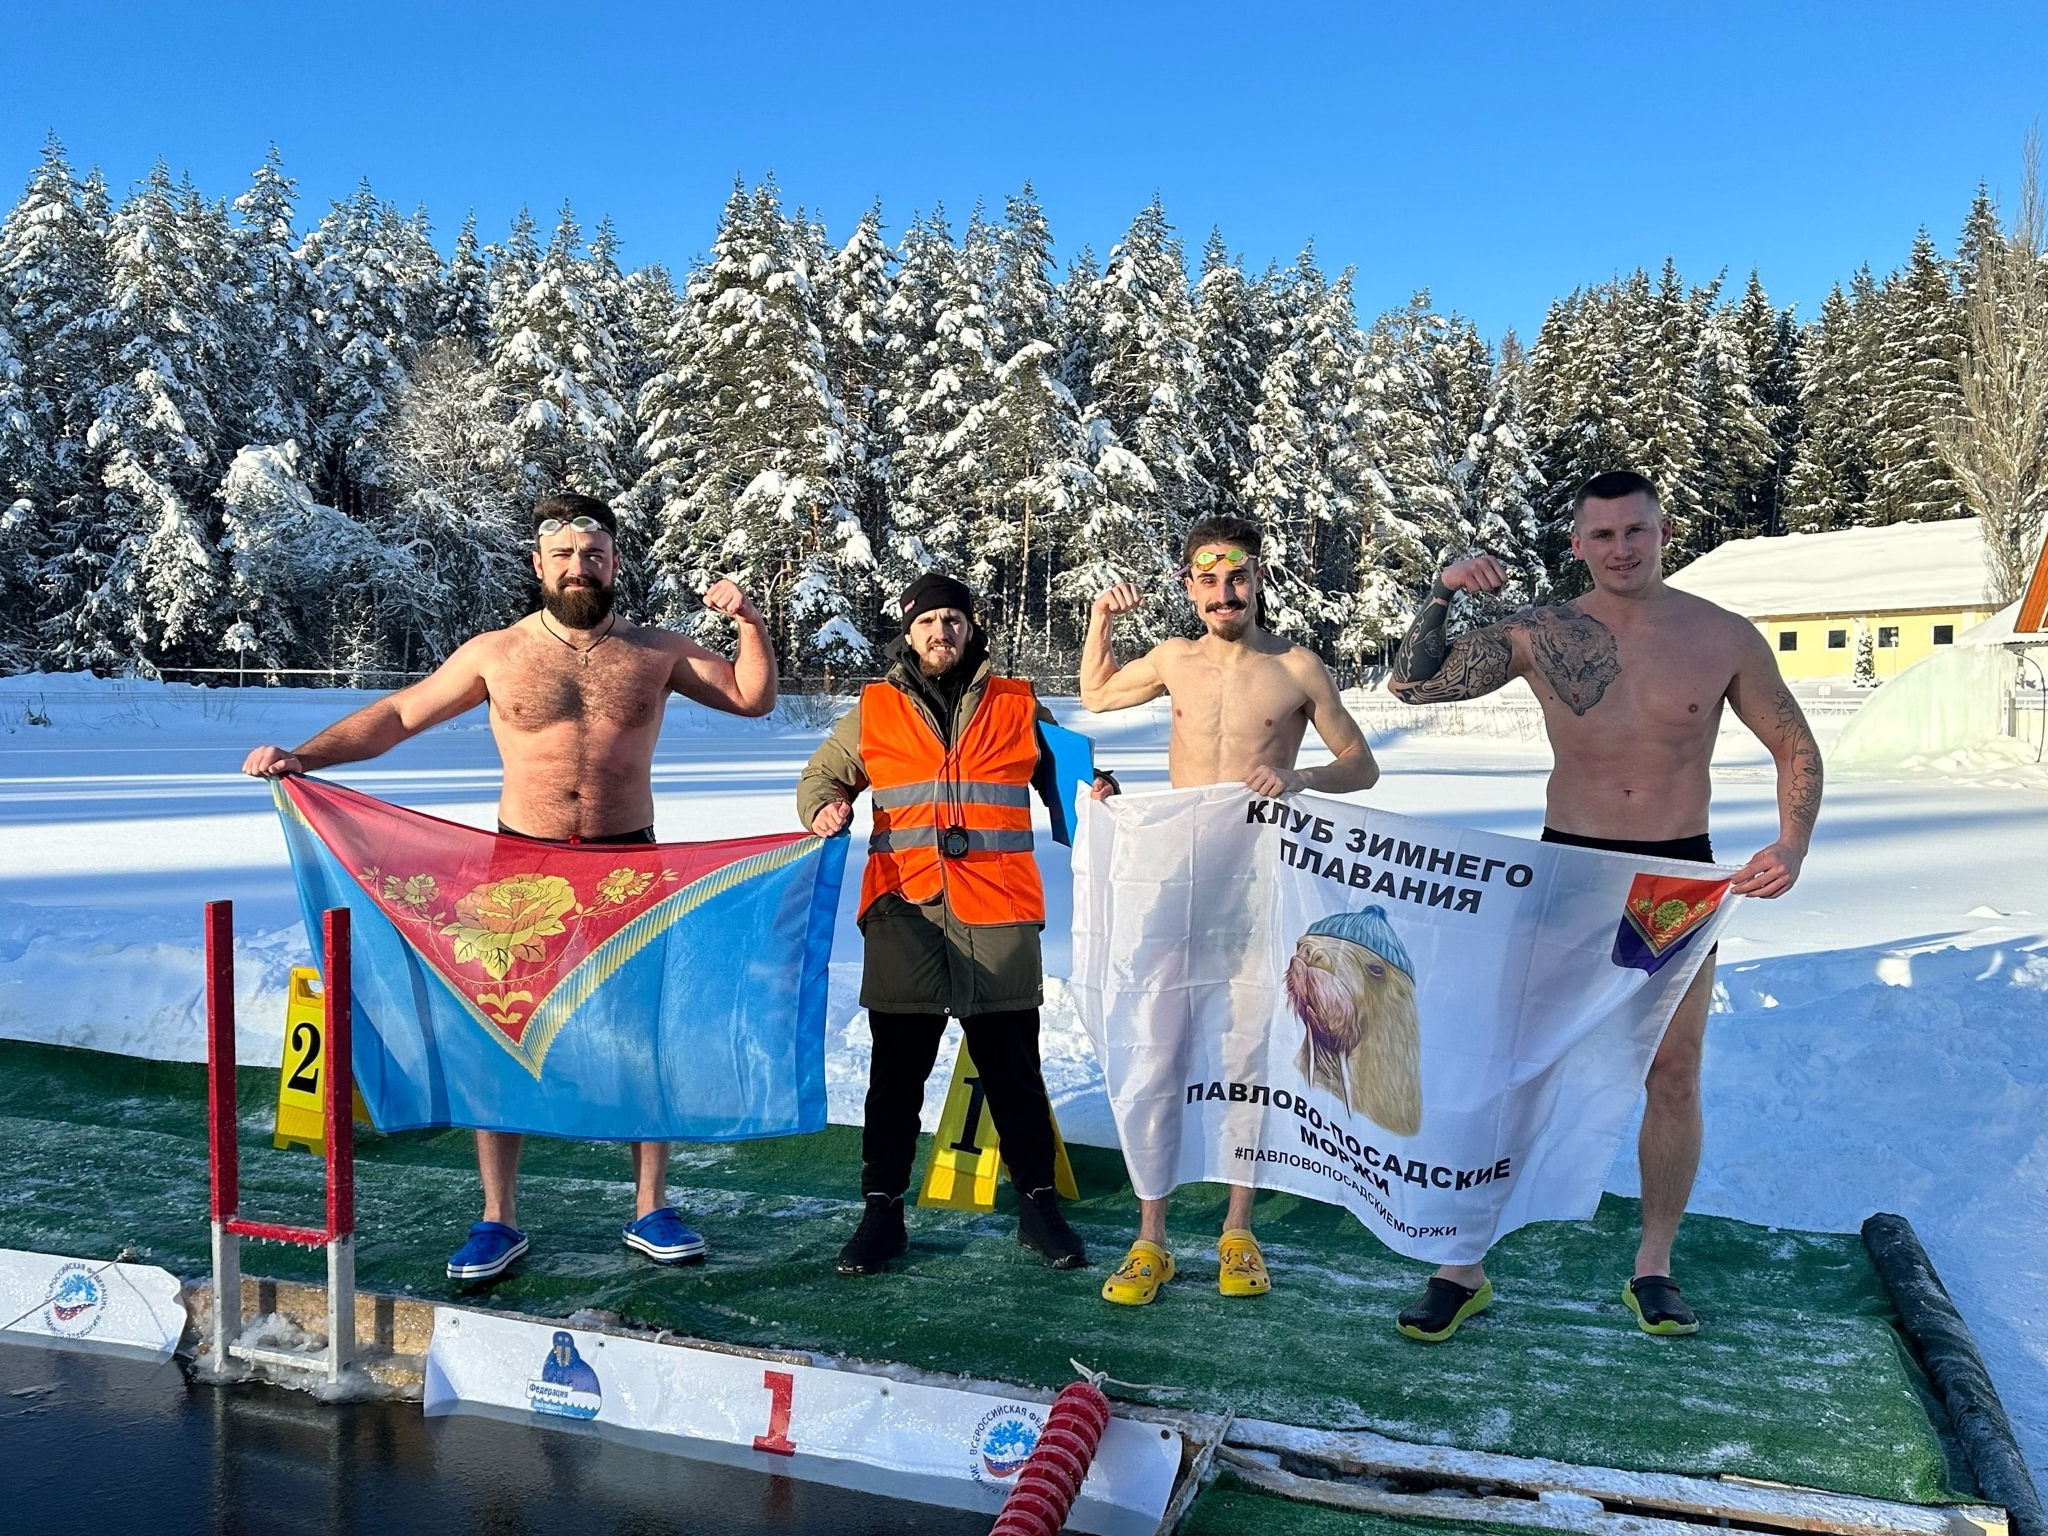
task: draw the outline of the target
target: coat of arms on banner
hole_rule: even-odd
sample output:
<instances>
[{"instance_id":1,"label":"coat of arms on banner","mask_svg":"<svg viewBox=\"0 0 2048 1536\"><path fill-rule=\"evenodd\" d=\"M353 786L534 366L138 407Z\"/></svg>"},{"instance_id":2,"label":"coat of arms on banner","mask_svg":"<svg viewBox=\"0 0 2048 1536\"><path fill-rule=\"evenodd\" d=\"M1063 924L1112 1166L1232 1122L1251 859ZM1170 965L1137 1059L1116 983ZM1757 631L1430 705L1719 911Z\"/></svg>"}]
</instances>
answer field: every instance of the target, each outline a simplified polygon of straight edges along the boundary
<instances>
[{"instance_id":1,"label":"coat of arms on banner","mask_svg":"<svg viewBox=\"0 0 2048 1536\"><path fill-rule=\"evenodd\" d=\"M1381 905L1371 905L1361 911L1332 914L1313 922L1298 941L1285 975L1286 996L1307 1030L1295 1064L1306 1080L1335 1094L1347 1108L1361 1110L1383 1128L1403 1136L1416 1134L1422 1122L1419 1023L1414 965Z\"/></svg>"},{"instance_id":2,"label":"coat of arms on banner","mask_svg":"<svg viewBox=\"0 0 2048 1536\"><path fill-rule=\"evenodd\" d=\"M1654 974L1685 950L1696 931L1718 910L1729 889L1729 880L1701 880L1642 872L1635 876L1625 903L1624 916L1617 929L1611 957L1614 964Z\"/></svg>"}]
</instances>

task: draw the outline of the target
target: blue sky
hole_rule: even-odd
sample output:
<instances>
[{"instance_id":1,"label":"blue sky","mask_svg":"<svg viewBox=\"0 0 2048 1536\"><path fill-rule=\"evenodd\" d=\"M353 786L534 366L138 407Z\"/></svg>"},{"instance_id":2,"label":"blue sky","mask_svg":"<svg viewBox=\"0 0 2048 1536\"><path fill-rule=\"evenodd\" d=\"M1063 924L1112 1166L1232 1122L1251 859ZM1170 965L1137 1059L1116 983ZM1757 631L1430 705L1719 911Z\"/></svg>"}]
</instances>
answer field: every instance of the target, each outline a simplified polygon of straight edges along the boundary
<instances>
[{"instance_id":1,"label":"blue sky","mask_svg":"<svg viewBox=\"0 0 2048 1536\"><path fill-rule=\"evenodd\" d=\"M816 209L840 237L878 195L892 230L938 201L956 218L1033 180L1064 255L1091 243L1100 255L1156 191L1195 258L1212 224L1256 267L1314 243L1327 269L1355 266L1362 317L1425 288L1496 336L1511 325L1530 335L1552 296L1672 254L1690 280L1758 266L1773 297L1811 315L1831 284L1868 260L1880 272L1899 263L1920 223L1950 248L1977 180L2016 187L2022 138L2048 100L2048 7L2012 4L1376 5L1060 5L492 4L114 5L29 0L7 21L9 82L0 96L0 188L25 181L48 129L121 190L160 156L211 195L232 196L275 139L312 215L366 175L385 198L429 207L445 244L471 207L489 239L526 203L546 225L566 195L588 227L609 211L625 241L624 259L682 265L708 244L731 178L774 171L788 202Z\"/></svg>"}]
</instances>

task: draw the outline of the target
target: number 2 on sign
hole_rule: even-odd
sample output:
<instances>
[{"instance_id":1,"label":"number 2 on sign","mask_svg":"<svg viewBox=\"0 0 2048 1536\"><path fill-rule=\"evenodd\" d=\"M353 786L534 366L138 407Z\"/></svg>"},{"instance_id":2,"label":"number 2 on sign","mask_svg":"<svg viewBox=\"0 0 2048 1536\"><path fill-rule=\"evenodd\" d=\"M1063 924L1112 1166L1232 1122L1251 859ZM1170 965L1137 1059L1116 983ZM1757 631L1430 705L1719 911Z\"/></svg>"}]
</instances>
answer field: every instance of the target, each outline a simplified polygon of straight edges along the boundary
<instances>
[{"instance_id":1,"label":"number 2 on sign","mask_svg":"<svg viewBox=\"0 0 2048 1536\"><path fill-rule=\"evenodd\" d=\"M291 1039L292 1050L303 1053L297 1065L289 1075L286 1086L293 1090L317 1095L320 1089L319 1072L321 1045L321 1033L317 1026L301 1019L297 1024Z\"/></svg>"},{"instance_id":2,"label":"number 2 on sign","mask_svg":"<svg viewBox=\"0 0 2048 1536\"><path fill-rule=\"evenodd\" d=\"M753 1445L756 1450L786 1456L795 1454L796 1446L788 1434L790 1423L794 1381L793 1373L787 1371L765 1370L763 1374L763 1386L772 1395L767 1433L754 1437Z\"/></svg>"}]
</instances>

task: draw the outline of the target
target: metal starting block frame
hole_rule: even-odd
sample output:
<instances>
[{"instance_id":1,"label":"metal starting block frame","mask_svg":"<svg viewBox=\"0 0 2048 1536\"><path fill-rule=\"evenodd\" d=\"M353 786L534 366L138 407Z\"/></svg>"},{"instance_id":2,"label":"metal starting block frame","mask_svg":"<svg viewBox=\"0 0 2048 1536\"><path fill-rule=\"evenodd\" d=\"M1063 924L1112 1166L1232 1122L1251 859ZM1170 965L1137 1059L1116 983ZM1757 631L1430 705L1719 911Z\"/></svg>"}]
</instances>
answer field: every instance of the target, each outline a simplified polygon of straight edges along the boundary
<instances>
[{"instance_id":1,"label":"metal starting block frame","mask_svg":"<svg viewBox=\"0 0 2048 1536\"><path fill-rule=\"evenodd\" d=\"M239 1184L232 902L208 902L205 925L213 1288L212 1347L216 1370L234 1359L297 1371L320 1370L330 1384L339 1380L355 1358L354 1195L351 1032L350 915L345 907L324 912L324 1017L327 1052L321 1092L325 1119L325 1226L309 1227L245 1218L239 1214ZM240 1248L244 1236L326 1249L328 1348L320 1355L240 1343L243 1326Z\"/></svg>"}]
</instances>

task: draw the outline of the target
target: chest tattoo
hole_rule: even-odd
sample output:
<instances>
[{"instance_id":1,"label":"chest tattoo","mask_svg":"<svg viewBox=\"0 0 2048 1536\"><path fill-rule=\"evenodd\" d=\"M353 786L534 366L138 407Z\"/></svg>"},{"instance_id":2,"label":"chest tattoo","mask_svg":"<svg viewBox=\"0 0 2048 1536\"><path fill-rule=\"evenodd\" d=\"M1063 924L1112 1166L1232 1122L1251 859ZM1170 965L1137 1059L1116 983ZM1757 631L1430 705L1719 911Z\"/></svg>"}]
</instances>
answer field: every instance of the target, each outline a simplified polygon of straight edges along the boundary
<instances>
[{"instance_id":1,"label":"chest tattoo","mask_svg":"<svg viewBox=\"0 0 2048 1536\"><path fill-rule=\"evenodd\" d=\"M1621 670L1614 634L1600 621L1567 606L1538 610L1523 619L1536 666L1559 699L1577 716L1583 716L1598 703Z\"/></svg>"}]
</instances>

